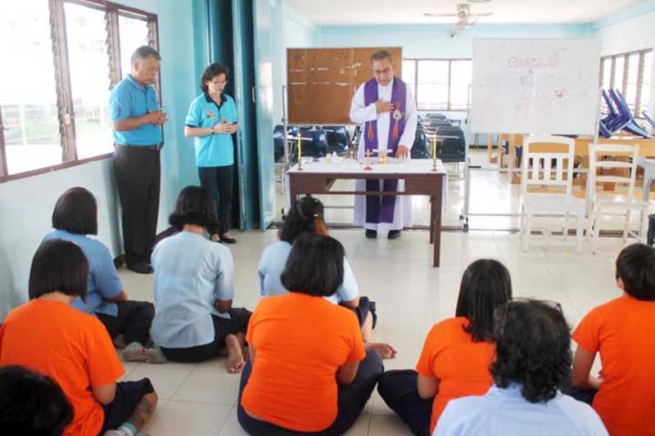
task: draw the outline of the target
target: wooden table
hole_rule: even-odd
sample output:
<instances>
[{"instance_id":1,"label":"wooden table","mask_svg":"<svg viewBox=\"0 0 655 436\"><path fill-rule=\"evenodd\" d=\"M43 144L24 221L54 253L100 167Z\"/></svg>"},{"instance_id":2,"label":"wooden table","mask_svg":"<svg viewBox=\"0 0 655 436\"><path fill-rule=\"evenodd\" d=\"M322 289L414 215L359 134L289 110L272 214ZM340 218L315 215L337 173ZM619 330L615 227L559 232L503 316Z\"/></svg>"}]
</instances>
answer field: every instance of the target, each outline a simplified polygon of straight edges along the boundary
<instances>
[{"instance_id":1,"label":"wooden table","mask_svg":"<svg viewBox=\"0 0 655 436\"><path fill-rule=\"evenodd\" d=\"M372 164L372 170L364 170L364 165L354 160L347 160L340 163L329 164L322 162L303 162L303 169L299 170L297 164L287 171L290 200L292 205L300 195L310 194L333 195L392 195L396 196L413 195L425 195L430 197L431 208L430 215L430 242L433 246L433 266L437 268L440 264L440 250L444 178L448 176L441 161L437 162L437 171L432 171L433 165L432 160L422 159L420 160L408 160L401 163L397 162L391 162L384 165ZM356 180L377 179L401 179L405 181L405 187L404 192L388 192L336 191L330 190L337 179L352 179Z\"/></svg>"}]
</instances>

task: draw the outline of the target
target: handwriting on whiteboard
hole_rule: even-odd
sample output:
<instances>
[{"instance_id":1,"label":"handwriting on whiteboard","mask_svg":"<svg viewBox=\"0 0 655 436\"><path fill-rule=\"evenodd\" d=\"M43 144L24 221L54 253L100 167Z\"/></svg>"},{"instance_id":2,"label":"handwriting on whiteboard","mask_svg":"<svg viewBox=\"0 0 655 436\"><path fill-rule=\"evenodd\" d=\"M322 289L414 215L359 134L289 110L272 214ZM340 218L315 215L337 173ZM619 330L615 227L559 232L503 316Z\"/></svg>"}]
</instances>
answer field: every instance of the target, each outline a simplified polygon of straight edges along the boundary
<instances>
[{"instance_id":1,"label":"handwriting on whiteboard","mask_svg":"<svg viewBox=\"0 0 655 436\"><path fill-rule=\"evenodd\" d=\"M520 68L557 68L559 64L556 54L552 57L521 57L513 56L508 59L508 63L509 67L513 69Z\"/></svg>"}]
</instances>

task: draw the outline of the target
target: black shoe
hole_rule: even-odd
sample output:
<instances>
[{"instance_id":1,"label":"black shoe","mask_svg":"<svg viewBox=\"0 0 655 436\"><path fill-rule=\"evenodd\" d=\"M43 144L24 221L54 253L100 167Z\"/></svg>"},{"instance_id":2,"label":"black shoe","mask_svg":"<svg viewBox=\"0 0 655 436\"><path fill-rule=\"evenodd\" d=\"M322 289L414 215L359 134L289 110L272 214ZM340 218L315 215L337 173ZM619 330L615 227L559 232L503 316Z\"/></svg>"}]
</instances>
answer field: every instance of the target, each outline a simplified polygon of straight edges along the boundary
<instances>
[{"instance_id":1,"label":"black shoe","mask_svg":"<svg viewBox=\"0 0 655 436\"><path fill-rule=\"evenodd\" d=\"M221 236L221 238L219 242L227 244L236 244L236 239L229 237L225 236Z\"/></svg>"},{"instance_id":2,"label":"black shoe","mask_svg":"<svg viewBox=\"0 0 655 436\"><path fill-rule=\"evenodd\" d=\"M401 235L401 231L399 230L392 230L388 232L388 238L389 240L393 240L399 238Z\"/></svg>"},{"instance_id":3,"label":"black shoe","mask_svg":"<svg viewBox=\"0 0 655 436\"><path fill-rule=\"evenodd\" d=\"M144 262L140 262L138 263L129 265L128 263L127 267L128 269L137 273L142 274L149 274L153 273L153 268L148 263Z\"/></svg>"},{"instance_id":4,"label":"black shoe","mask_svg":"<svg viewBox=\"0 0 655 436\"><path fill-rule=\"evenodd\" d=\"M377 231L375 230L366 229L365 234L366 238L370 239L374 239L377 238Z\"/></svg>"}]
</instances>

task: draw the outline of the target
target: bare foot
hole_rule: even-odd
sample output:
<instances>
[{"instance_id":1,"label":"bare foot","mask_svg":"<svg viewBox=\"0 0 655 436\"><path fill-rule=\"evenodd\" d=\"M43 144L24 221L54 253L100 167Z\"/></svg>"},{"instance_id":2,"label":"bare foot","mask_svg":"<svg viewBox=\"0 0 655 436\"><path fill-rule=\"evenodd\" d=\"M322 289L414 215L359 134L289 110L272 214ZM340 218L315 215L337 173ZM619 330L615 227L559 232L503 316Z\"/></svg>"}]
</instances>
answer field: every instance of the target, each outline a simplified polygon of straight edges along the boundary
<instances>
[{"instance_id":1,"label":"bare foot","mask_svg":"<svg viewBox=\"0 0 655 436\"><path fill-rule=\"evenodd\" d=\"M383 359L389 359L393 358L397 355L397 351L390 344L384 343L366 343L365 346L366 349L372 349L376 351L380 354Z\"/></svg>"},{"instance_id":2,"label":"bare foot","mask_svg":"<svg viewBox=\"0 0 655 436\"><path fill-rule=\"evenodd\" d=\"M212 240L210 241L216 242L220 242L220 238L218 234L212 234L210 238Z\"/></svg>"},{"instance_id":3,"label":"bare foot","mask_svg":"<svg viewBox=\"0 0 655 436\"><path fill-rule=\"evenodd\" d=\"M242 343L237 336L231 334L226 337L225 341L228 354L227 368L228 372L232 374L236 374L241 372L245 363L244 356L242 350Z\"/></svg>"}]
</instances>

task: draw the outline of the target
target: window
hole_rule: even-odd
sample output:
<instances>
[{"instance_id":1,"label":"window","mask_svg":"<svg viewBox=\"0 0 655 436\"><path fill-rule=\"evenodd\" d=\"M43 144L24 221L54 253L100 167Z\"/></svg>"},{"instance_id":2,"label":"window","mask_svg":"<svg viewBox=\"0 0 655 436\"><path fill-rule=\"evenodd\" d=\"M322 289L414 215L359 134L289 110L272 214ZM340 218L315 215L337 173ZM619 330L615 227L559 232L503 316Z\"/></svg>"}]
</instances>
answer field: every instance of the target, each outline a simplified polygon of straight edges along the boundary
<instances>
[{"instance_id":1,"label":"window","mask_svg":"<svg viewBox=\"0 0 655 436\"><path fill-rule=\"evenodd\" d=\"M0 53L20 53L20 62L13 63L7 62L0 69L0 111L3 128L0 135L4 135L4 169L0 169L0 175L17 173L62 163L62 151L58 118L55 76L48 8L48 0L36 0L28 3L23 0L2 0L0 4ZM10 56L2 56L9 60Z\"/></svg>"},{"instance_id":2,"label":"window","mask_svg":"<svg viewBox=\"0 0 655 436\"><path fill-rule=\"evenodd\" d=\"M20 62L6 63L0 70L0 182L21 173L72 165L89 158L104 156L113 151L110 115L108 105L111 88L129 72L131 54L137 46L151 44L156 48L157 16L101 0L1 0L0 5L0 51L6 59L20 58Z\"/></svg>"},{"instance_id":3,"label":"window","mask_svg":"<svg viewBox=\"0 0 655 436\"><path fill-rule=\"evenodd\" d=\"M403 77L414 93L419 110L436 110L463 111L467 109L469 98L469 91L472 75L472 61L467 59L404 59L403 64Z\"/></svg>"},{"instance_id":4,"label":"window","mask_svg":"<svg viewBox=\"0 0 655 436\"><path fill-rule=\"evenodd\" d=\"M604 89L615 89L621 92L624 96L629 108L635 117L642 118L642 111L647 110L650 97L653 55L653 50L644 50L635 52L627 53L604 57L601 61L601 76L600 83Z\"/></svg>"}]
</instances>

